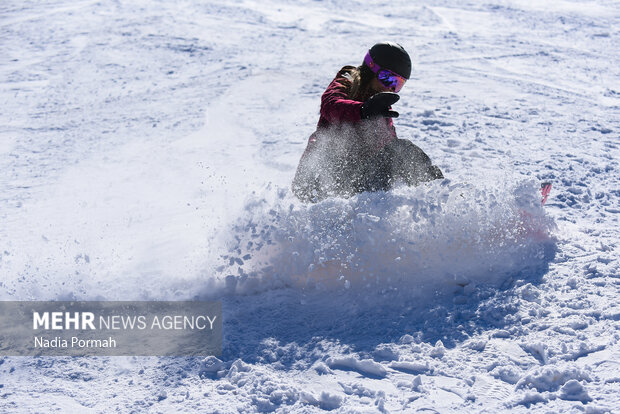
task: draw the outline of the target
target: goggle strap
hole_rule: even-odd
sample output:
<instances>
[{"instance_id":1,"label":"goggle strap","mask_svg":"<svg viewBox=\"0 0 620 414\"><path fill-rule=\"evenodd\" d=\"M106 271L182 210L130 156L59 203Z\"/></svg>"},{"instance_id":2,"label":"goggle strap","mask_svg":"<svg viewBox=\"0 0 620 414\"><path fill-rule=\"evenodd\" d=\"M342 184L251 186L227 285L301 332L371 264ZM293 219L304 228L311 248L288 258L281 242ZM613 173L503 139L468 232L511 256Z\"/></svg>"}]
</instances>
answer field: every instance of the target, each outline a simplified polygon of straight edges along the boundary
<instances>
[{"instance_id":1,"label":"goggle strap","mask_svg":"<svg viewBox=\"0 0 620 414\"><path fill-rule=\"evenodd\" d=\"M376 74L382 68L374 62L371 56L369 50L366 55L364 59L364 64L368 67Z\"/></svg>"}]
</instances>

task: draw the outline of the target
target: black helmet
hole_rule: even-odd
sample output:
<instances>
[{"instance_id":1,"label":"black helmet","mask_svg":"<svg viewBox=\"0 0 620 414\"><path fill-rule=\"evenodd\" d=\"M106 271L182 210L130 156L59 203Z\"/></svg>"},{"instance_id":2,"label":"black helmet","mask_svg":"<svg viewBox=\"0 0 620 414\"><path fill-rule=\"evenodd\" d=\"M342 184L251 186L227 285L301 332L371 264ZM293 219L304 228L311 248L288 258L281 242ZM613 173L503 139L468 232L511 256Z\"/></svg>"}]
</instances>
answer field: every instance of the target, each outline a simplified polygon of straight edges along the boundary
<instances>
[{"instance_id":1,"label":"black helmet","mask_svg":"<svg viewBox=\"0 0 620 414\"><path fill-rule=\"evenodd\" d=\"M408 54L401 45L393 42L381 42L374 45L369 51L369 53L373 61L382 68L393 71L407 79L409 79L411 72L411 60Z\"/></svg>"}]
</instances>

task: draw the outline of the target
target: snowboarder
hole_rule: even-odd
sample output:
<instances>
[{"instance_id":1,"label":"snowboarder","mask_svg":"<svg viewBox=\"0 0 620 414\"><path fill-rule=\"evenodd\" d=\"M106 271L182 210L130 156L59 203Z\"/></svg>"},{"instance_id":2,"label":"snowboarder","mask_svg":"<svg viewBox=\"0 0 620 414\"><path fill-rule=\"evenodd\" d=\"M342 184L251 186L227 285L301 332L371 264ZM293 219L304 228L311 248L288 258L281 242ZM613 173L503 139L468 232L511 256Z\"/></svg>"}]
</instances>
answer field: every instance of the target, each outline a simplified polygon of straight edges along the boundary
<instances>
[{"instance_id":1,"label":"snowboarder","mask_svg":"<svg viewBox=\"0 0 620 414\"><path fill-rule=\"evenodd\" d=\"M399 180L410 186L422 182L443 178L441 170L432 164L430 158L418 147L408 140L397 138L392 119L399 116L391 107L401 97L397 94L411 74L411 61L408 54L401 45L391 42L376 43L369 51L360 67L343 66L322 96L319 121L315 132L310 136L306 149L301 158L292 186L294 194L303 201L316 202L330 196L346 197L366 191L388 190Z\"/></svg>"}]
</instances>

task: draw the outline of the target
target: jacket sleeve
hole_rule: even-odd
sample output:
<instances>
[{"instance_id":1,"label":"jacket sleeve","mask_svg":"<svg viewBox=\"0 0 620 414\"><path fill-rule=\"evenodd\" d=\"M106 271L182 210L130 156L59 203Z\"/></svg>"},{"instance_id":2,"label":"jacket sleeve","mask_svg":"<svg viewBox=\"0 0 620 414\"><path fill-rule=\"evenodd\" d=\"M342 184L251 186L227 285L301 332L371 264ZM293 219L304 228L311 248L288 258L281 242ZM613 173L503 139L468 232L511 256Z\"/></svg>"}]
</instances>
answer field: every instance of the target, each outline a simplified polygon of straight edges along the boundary
<instances>
[{"instance_id":1,"label":"jacket sleeve","mask_svg":"<svg viewBox=\"0 0 620 414\"><path fill-rule=\"evenodd\" d=\"M348 68L347 66L340 71L336 77L330 84L322 96L321 101L321 116L330 123L345 122L356 122L361 120L361 110L362 102L351 100L348 95L351 85L351 81L344 76Z\"/></svg>"}]
</instances>

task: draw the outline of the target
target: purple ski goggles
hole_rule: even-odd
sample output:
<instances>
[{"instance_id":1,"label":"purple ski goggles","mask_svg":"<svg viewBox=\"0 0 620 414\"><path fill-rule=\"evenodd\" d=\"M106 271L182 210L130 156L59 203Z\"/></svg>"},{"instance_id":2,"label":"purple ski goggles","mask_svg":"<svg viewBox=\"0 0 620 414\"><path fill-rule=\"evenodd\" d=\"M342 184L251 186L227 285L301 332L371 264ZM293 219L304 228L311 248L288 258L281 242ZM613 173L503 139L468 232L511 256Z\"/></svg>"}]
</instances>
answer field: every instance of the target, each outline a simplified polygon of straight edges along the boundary
<instances>
[{"instance_id":1,"label":"purple ski goggles","mask_svg":"<svg viewBox=\"0 0 620 414\"><path fill-rule=\"evenodd\" d=\"M383 69L377 64L373 60L369 51L364 58L364 64L367 66L377 75L377 79L381 82L381 84L397 93L401 90L407 80L407 79L400 75L392 71L387 69Z\"/></svg>"}]
</instances>

